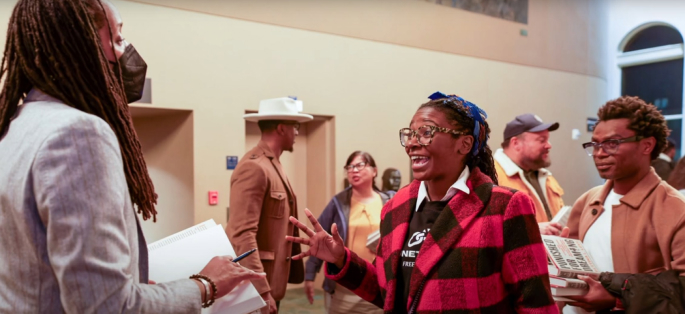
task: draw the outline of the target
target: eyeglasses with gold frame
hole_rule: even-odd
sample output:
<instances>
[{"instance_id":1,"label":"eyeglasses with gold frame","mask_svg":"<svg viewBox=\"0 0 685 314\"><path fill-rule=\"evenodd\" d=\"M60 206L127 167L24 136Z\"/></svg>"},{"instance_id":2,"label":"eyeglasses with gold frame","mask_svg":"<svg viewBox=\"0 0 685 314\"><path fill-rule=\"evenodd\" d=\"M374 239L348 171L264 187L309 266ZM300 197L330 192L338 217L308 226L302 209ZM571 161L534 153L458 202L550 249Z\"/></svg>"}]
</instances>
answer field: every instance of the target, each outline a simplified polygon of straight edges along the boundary
<instances>
[{"instance_id":1,"label":"eyeglasses with gold frame","mask_svg":"<svg viewBox=\"0 0 685 314\"><path fill-rule=\"evenodd\" d=\"M399 132L401 145L405 147L412 137L416 137L419 144L423 146L427 146L431 144L434 136L436 132L458 135L463 135L467 133L455 130L431 125L424 125L415 130L408 128L402 128Z\"/></svg>"}]
</instances>

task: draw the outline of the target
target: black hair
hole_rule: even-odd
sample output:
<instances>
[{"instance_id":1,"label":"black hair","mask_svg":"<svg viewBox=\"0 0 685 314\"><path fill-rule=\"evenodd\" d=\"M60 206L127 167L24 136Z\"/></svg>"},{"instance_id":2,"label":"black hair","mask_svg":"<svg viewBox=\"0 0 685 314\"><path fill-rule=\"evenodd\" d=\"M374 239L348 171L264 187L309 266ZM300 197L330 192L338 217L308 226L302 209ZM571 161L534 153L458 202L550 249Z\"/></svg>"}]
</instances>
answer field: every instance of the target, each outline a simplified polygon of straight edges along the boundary
<instances>
[{"instance_id":1,"label":"black hair","mask_svg":"<svg viewBox=\"0 0 685 314\"><path fill-rule=\"evenodd\" d=\"M598 110L599 122L616 119L620 119L624 118L629 120L628 129L634 131L636 135L646 138L650 137L654 137L656 141L655 146L651 153L651 159L655 160L666 147L668 142L667 139L670 134L665 118L655 106L647 103L638 97L632 96L623 96L608 102Z\"/></svg>"},{"instance_id":2,"label":"black hair","mask_svg":"<svg viewBox=\"0 0 685 314\"><path fill-rule=\"evenodd\" d=\"M474 136L473 132L475 125L474 119L468 116L469 109L460 100L456 98L445 98L432 100L421 105L418 109L427 108L433 108L443 113L449 122L454 126L456 130L464 132L468 135ZM471 169L478 167L482 173L490 177L494 184L498 184L497 176L491 149L485 142L480 148L475 156L469 152L464 163ZM483 118L482 138L485 139L489 138L490 130L488 123ZM451 135L456 138L463 135Z\"/></svg>"},{"instance_id":3,"label":"black hair","mask_svg":"<svg viewBox=\"0 0 685 314\"><path fill-rule=\"evenodd\" d=\"M349 155L349 156L346 162L345 167L350 165L353 160L358 156L361 156L368 165L374 168L377 168L375 161L371 155L367 152L363 151L356 151ZM375 175L373 179L373 189L377 191L380 191L377 186L375 181L377 174Z\"/></svg>"}]
</instances>

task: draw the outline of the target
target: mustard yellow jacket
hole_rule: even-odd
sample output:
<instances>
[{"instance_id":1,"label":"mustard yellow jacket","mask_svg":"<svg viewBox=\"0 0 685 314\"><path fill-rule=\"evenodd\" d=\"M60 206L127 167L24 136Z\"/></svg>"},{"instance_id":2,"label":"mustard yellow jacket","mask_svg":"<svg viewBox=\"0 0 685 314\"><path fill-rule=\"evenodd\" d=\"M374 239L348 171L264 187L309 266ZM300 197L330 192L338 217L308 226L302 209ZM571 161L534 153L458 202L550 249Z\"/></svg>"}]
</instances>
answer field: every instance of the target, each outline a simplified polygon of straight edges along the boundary
<instances>
[{"instance_id":1,"label":"mustard yellow jacket","mask_svg":"<svg viewBox=\"0 0 685 314\"><path fill-rule=\"evenodd\" d=\"M503 151L502 149L498 149L494 155L496 171L500 186L509 187L527 193L533 201L535 206L537 223L549 221L546 214L545 210L540 198L533 187L522 178L523 172ZM564 205L562 197L564 192L558 183L550 173L545 169L540 170L541 175L546 177L544 188L548 205L553 218Z\"/></svg>"}]
</instances>

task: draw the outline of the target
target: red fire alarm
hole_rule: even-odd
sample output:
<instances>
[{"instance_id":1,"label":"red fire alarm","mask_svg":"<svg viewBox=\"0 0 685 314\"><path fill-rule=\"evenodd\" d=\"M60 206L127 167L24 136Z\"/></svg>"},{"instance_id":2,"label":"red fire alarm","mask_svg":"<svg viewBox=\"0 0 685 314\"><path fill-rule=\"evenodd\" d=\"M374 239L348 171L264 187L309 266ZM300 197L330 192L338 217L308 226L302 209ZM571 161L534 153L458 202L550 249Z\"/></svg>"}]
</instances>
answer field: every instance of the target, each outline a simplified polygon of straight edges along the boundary
<instances>
[{"instance_id":1,"label":"red fire alarm","mask_svg":"<svg viewBox=\"0 0 685 314\"><path fill-rule=\"evenodd\" d=\"M218 191L209 191L208 196L209 205L217 205L218 203Z\"/></svg>"}]
</instances>

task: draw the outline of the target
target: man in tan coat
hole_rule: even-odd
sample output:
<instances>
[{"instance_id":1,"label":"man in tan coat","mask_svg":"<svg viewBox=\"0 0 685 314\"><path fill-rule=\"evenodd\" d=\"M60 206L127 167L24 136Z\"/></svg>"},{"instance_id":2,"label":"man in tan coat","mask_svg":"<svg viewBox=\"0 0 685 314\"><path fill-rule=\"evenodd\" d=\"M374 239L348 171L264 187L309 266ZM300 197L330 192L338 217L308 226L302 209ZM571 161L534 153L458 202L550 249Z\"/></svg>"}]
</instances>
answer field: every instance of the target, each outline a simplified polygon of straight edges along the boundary
<instances>
[{"instance_id":1,"label":"man in tan coat","mask_svg":"<svg viewBox=\"0 0 685 314\"><path fill-rule=\"evenodd\" d=\"M585 247L601 271L620 273L658 273L665 270L685 271L685 198L676 190L660 179L650 164L666 146L669 131L664 118L655 106L647 104L637 97L622 97L609 102L599 109L598 115L599 119L590 142L582 145L593 159L600 177L608 180L604 185L593 188L578 199L574 205L569 220L569 237L582 240ZM586 296L568 297L578 301L570 304L591 311L607 310L622 305L617 297L609 293L599 282L583 276L590 288ZM564 308L564 313L571 312Z\"/></svg>"},{"instance_id":2,"label":"man in tan coat","mask_svg":"<svg viewBox=\"0 0 685 314\"><path fill-rule=\"evenodd\" d=\"M302 260L292 261L291 256L301 253L299 245L285 240L285 235L298 236L297 230L288 220L289 216L297 217L297 203L296 196L279 160L283 151L292 151L299 127L299 123L312 120L312 116L301 113L301 102L288 98L279 98L261 101L258 113L244 115L247 121L257 121L262 134L259 144L243 156L231 177L231 191L228 223L226 232L238 255L256 247L258 251L239 262L244 266L259 272L266 272L266 279L253 280L252 283L268 304L262 313L278 313L278 302L284 297L287 283L301 283L304 279L304 268Z\"/></svg>"},{"instance_id":3,"label":"man in tan coat","mask_svg":"<svg viewBox=\"0 0 685 314\"><path fill-rule=\"evenodd\" d=\"M499 185L526 192L531 198L535 206L537 220L542 234L557 235L561 232L562 224L549 222L564 205L562 197L564 192L547 167L551 165L549 153L552 147L549 141L551 131L559 129L559 123L545 123L537 115L529 114L520 115L506 125L504 132L504 141L501 148L493 154Z\"/></svg>"}]
</instances>

